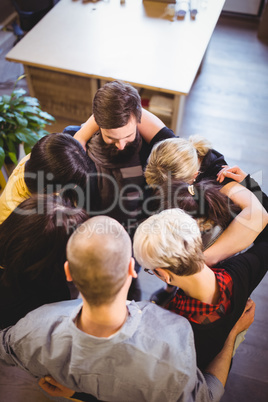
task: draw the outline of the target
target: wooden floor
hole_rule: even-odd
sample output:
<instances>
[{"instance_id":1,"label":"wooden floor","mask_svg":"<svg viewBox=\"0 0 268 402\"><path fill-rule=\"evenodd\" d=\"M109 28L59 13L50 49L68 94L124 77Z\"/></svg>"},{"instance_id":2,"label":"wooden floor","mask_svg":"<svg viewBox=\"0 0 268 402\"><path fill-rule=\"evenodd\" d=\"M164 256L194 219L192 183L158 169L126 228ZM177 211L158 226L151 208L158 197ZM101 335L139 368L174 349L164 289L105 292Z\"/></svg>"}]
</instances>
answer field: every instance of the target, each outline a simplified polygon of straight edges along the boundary
<instances>
[{"instance_id":1,"label":"wooden floor","mask_svg":"<svg viewBox=\"0 0 268 402\"><path fill-rule=\"evenodd\" d=\"M257 40L257 23L253 21L221 17L212 37L203 66L201 73L196 80L186 102L184 119L181 132L181 136L187 137L192 134L198 133L210 139L215 148L224 154L229 164L237 164L250 173L261 183L264 190L268 194L268 45ZM253 300L257 303L255 322L248 331L245 342L240 346L235 357L222 402L268 402L268 274L262 282L252 295ZM22 72L18 64L4 62L5 49L0 56L0 74L8 84L2 83L0 87L0 94L8 92L11 87L11 81L15 80L14 71ZM162 286L162 282L141 272L140 277L143 293L143 298L147 299L154 290ZM60 131L68 124L73 123L69 117L64 121L58 121L49 131ZM17 399L13 399L9 394L9 402L21 402ZM11 73L12 79L8 79Z\"/></svg>"}]
</instances>

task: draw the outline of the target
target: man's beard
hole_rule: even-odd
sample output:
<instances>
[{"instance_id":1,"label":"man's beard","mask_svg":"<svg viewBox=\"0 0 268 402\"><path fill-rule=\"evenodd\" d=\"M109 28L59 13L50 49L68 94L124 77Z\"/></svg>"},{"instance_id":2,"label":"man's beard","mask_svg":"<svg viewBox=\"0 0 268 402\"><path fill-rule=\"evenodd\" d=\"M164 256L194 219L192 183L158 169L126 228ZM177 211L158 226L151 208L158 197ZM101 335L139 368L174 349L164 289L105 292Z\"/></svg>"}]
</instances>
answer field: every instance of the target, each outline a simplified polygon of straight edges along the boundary
<instances>
[{"instance_id":1,"label":"man's beard","mask_svg":"<svg viewBox=\"0 0 268 402\"><path fill-rule=\"evenodd\" d=\"M101 145L103 152L108 160L112 162L112 163L116 163L121 164L126 162L136 153L139 148L139 146L141 139L139 132L137 131L134 141L127 143L124 149L123 150L119 150L115 145L116 144L106 144L101 135Z\"/></svg>"}]
</instances>

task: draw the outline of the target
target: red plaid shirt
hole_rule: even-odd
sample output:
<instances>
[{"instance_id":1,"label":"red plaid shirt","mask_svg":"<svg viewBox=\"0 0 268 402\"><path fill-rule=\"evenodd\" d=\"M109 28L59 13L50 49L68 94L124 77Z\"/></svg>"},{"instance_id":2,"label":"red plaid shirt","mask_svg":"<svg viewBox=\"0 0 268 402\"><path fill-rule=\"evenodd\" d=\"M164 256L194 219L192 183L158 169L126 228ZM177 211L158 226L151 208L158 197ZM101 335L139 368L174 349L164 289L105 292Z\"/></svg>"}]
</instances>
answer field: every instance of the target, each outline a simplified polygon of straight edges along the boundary
<instances>
[{"instance_id":1,"label":"red plaid shirt","mask_svg":"<svg viewBox=\"0 0 268 402\"><path fill-rule=\"evenodd\" d=\"M213 322L226 315L230 311L231 305L231 300L233 289L233 282L231 277L225 270L221 269L216 269L212 269L216 276L219 285L220 295L219 301L217 305L207 304L202 302L189 296L186 296L183 290L179 289L174 297L165 307L167 309L171 311L181 315L185 317L189 320L201 324L207 324Z\"/></svg>"}]
</instances>

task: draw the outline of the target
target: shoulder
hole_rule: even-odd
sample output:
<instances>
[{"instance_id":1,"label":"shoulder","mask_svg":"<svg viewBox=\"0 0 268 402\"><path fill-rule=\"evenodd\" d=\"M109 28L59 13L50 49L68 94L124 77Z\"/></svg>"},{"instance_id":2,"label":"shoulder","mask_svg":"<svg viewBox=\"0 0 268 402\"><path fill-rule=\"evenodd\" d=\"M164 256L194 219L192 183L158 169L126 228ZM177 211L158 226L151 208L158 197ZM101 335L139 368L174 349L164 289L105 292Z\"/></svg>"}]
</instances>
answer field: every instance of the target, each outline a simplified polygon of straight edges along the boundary
<instances>
[{"instance_id":1,"label":"shoulder","mask_svg":"<svg viewBox=\"0 0 268 402\"><path fill-rule=\"evenodd\" d=\"M10 337L12 341L18 344L22 341L25 345L34 341L34 339L40 338L47 339L49 333L49 337L52 337L53 332L61 325L69 322L69 319L77 313L81 305L81 300L77 299L75 300L53 303L42 306L30 312L24 317L19 320L16 325L10 328Z\"/></svg>"},{"instance_id":2,"label":"shoulder","mask_svg":"<svg viewBox=\"0 0 268 402\"><path fill-rule=\"evenodd\" d=\"M221 263L221 267L228 272L231 276L235 285L239 285L240 289L247 287L254 282L258 276L262 277L267 270L268 249L267 238L266 241L262 241L249 248L247 251L244 251L226 260Z\"/></svg>"},{"instance_id":3,"label":"shoulder","mask_svg":"<svg viewBox=\"0 0 268 402\"><path fill-rule=\"evenodd\" d=\"M156 134L152 139L149 144L151 148L158 142L166 139L175 137L175 135L173 131L167 127L166 126L164 127L156 133Z\"/></svg>"},{"instance_id":4,"label":"shoulder","mask_svg":"<svg viewBox=\"0 0 268 402\"><path fill-rule=\"evenodd\" d=\"M130 342L137 352L144 354L149 357L151 362L161 362L160 366L165 366L166 373L171 370L175 376L179 373L184 372L185 376L192 376L193 371L196 370L196 356L193 332L189 321L185 318L169 311L150 302L144 301L135 304L140 311L138 324L130 340Z\"/></svg>"},{"instance_id":5,"label":"shoulder","mask_svg":"<svg viewBox=\"0 0 268 402\"><path fill-rule=\"evenodd\" d=\"M214 149L210 149L203 159L201 166L208 167L215 164L224 162L226 165L226 162L223 155Z\"/></svg>"},{"instance_id":6,"label":"shoulder","mask_svg":"<svg viewBox=\"0 0 268 402\"><path fill-rule=\"evenodd\" d=\"M190 347L194 346L191 326L188 320L185 318L156 305L156 304L147 301L143 302L137 303L141 311L142 315L140 324L143 329L145 334L150 337L157 338L165 343L169 343L170 347L173 348L175 344L177 348L180 345L186 347L187 343Z\"/></svg>"},{"instance_id":7,"label":"shoulder","mask_svg":"<svg viewBox=\"0 0 268 402\"><path fill-rule=\"evenodd\" d=\"M217 175L218 172L222 169L222 165L227 165L227 163L225 160L223 155L214 149L210 149L203 159L201 165L200 169L200 173L198 177L198 181L199 181L205 178L208 179L216 179ZM229 179L225 179L222 185L226 184L231 181L233 180Z\"/></svg>"},{"instance_id":8,"label":"shoulder","mask_svg":"<svg viewBox=\"0 0 268 402\"><path fill-rule=\"evenodd\" d=\"M26 185L24 178L24 174L25 164L31 155L29 154L22 159L16 167L9 178L7 183L0 197L1 214L0 223L2 223L19 204L23 201L31 196L31 195Z\"/></svg>"},{"instance_id":9,"label":"shoulder","mask_svg":"<svg viewBox=\"0 0 268 402\"><path fill-rule=\"evenodd\" d=\"M173 131L165 126L157 132L148 144L142 137L143 142L142 143L142 147L140 153L141 162L144 167L147 163L147 160L154 145L157 143L166 139L175 137Z\"/></svg>"}]
</instances>

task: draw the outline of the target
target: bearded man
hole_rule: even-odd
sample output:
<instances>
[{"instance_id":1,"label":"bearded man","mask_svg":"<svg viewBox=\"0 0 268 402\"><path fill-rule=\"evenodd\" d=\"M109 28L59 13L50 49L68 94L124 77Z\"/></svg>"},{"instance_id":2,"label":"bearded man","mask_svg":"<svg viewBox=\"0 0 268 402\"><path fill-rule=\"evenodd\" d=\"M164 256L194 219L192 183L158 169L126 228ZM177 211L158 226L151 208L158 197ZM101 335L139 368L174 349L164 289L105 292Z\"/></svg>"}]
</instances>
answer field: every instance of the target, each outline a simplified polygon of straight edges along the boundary
<instances>
[{"instance_id":1,"label":"bearded man","mask_svg":"<svg viewBox=\"0 0 268 402\"><path fill-rule=\"evenodd\" d=\"M136 89L129 84L118 81L114 81L106 84L96 92L93 102L93 114L74 136L85 147L92 162L91 187L91 196L87 199L90 204L87 208L91 215L97 215L102 214L112 217L122 224L132 239L138 224L150 215L148 201L151 193L144 178L144 172L149 154L154 144L164 139L174 137L173 131L166 127L162 121L142 108L140 95ZM129 294L129 299L140 300L140 290L136 279L134 279ZM94 133L93 137L89 141L87 140ZM137 263L136 270L140 270ZM138 133L140 128L142 136Z\"/></svg>"}]
</instances>

